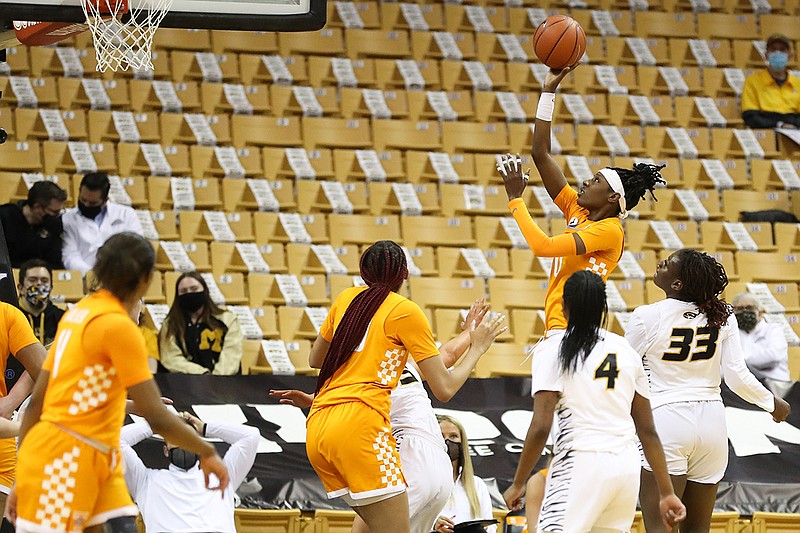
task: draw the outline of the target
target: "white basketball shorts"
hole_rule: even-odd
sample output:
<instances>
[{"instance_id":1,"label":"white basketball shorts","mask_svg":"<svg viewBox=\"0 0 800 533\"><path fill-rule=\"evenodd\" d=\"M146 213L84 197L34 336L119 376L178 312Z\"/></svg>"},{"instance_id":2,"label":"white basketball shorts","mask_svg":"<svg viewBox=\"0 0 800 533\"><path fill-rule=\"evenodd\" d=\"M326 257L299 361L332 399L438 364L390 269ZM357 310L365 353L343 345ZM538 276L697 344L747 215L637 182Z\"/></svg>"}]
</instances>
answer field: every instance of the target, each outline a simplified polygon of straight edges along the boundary
<instances>
[{"instance_id":1,"label":"white basketball shorts","mask_svg":"<svg viewBox=\"0 0 800 533\"><path fill-rule=\"evenodd\" d=\"M410 533L429 533L433 528L433 524L446 504L454 486L452 464L443 447L443 443L433 442L429 437L404 431L396 436L398 442L403 472L408 486L407 490L410 518Z\"/></svg>"}]
</instances>

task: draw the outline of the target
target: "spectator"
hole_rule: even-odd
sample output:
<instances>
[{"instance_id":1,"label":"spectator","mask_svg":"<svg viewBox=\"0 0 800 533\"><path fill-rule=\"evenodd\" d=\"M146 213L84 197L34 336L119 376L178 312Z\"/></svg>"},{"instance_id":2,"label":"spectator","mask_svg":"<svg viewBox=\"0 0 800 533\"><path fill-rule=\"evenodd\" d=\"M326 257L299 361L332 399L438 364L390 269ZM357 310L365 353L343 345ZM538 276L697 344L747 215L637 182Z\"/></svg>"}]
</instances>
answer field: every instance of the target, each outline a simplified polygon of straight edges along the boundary
<instances>
[{"instance_id":1,"label":"spectator","mask_svg":"<svg viewBox=\"0 0 800 533\"><path fill-rule=\"evenodd\" d=\"M788 344L781 326L775 324L767 323L763 318L764 312L758 301L749 292L743 292L735 296L732 303L740 332L741 343L746 365L758 379L768 378L783 381L790 381L790 375L788 365Z\"/></svg>"},{"instance_id":2,"label":"spectator","mask_svg":"<svg viewBox=\"0 0 800 533\"><path fill-rule=\"evenodd\" d=\"M195 272L181 274L176 283L175 298L161 328L159 342L161 364L167 371L180 373L197 374L231 375L239 373L243 346L243 337L237 317L231 313L223 310L211 300L207 285L200 274Z\"/></svg>"},{"instance_id":3,"label":"spectator","mask_svg":"<svg viewBox=\"0 0 800 533\"><path fill-rule=\"evenodd\" d=\"M746 125L751 128L800 128L800 79L791 75L787 68L788 62L792 55L792 44L788 37L780 34L774 34L767 39L766 50L767 68L748 76L745 81L741 99L742 117Z\"/></svg>"},{"instance_id":4,"label":"spectator","mask_svg":"<svg viewBox=\"0 0 800 533\"><path fill-rule=\"evenodd\" d=\"M139 329L144 339L148 354L148 364L151 371L155 373L157 370L159 360L160 360L158 340L158 332L144 322L144 315L145 309L142 305L142 309L138 317L137 323L139 324Z\"/></svg>"},{"instance_id":5,"label":"spectator","mask_svg":"<svg viewBox=\"0 0 800 533\"><path fill-rule=\"evenodd\" d=\"M128 231L143 235L143 230L134 210L130 207L109 202L110 182L106 173L98 172L85 175L81 181L77 206L66 213L63 218L64 236L62 253L65 268L79 271L84 274L93 268L97 251L109 237L115 234Z\"/></svg>"},{"instance_id":6,"label":"spectator","mask_svg":"<svg viewBox=\"0 0 800 533\"><path fill-rule=\"evenodd\" d=\"M50 298L52 287L52 270L47 262L37 259L32 259L22 264L19 271L17 290L19 294L19 306L30 323L35 335L43 345L48 345L54 340L60 319L64 315L64 311L53 304Z\"/></svg>"},{"instance_id":7,"label":"spectator","mask_svg":"<svg viewBox=\"0 0 800 533\"><path fill-rule=\"evenodd\" d=\"M61 212L68 193L51 181L40 181L33 184L28 193L27 200L0 206L0 217L12 266L17 269L25 262L31 259L40 259L47 262L54 268L62 268L61 246L62 230Z\"/></svg>"},{"instance_id":8,"label":"spectator","mask_svg":"<svg viewBox=\"0 0 800 533\"><path fill-rule=\"evenodd\" d=\"M202 437L219 439L231 445L224 456L223 461L230 475L230 484L222 498L215 492L205 488L204 474L198 467L198 455L165 442L164 453L170 460L169 469L147 469L131 447L154 434L147 422L143 421L123 426L121 433L121 441L126 469L125 478L130 494L139 508L147 531L160 532L195 532L236 533L234 521L234 493L254 463L260 436L256 428L244 425L219 422L204 423L199 419L185 412L180 414Z\"/></svg>"}]
</instances>

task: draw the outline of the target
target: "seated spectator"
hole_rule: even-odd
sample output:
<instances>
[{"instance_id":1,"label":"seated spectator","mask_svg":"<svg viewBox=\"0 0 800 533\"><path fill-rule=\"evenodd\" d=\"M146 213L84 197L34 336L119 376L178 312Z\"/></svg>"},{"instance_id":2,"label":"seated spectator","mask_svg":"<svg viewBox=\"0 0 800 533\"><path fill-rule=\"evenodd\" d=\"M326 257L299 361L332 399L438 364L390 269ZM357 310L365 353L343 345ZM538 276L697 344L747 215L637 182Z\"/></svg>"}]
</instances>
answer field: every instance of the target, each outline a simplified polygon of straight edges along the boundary
<instances>
[{"instance_id":1,"label":"seated spectator","mask_svg":"<svg viewBox=\"0 0 800 533\"><path fill-rule=\"evenodd\" d=\"M56 184L49 181L40 181L33 184L28 193L27 200L0 206L0 221L4 232L12 267L18 268L28 260L37 259L45 261L53 268L62 268L61 248L62 244L62 228L61 211L67 198L67 193Z\"/></svg>"},{"instance_id":2,"label":"seated spectator","mask_svg":"<svg viewBox=\"0 0 800 533\"><path fill-rule=\"evenodd\" d=\"M80 185L77 207L70 209L63 217L64 234L62 254L65 268L80 271L83 275L94 266L97 251L109 237L115 234L128 231L143 235L143 230L134 210L130 207L109 202L110 182L106 173L99 172L84 175Z\"/></svg>"},{"instance_id":3,"label":"seated spectator","mask_svg":"<svg viewBox=\"0 0 800 533\"><path fill-rule=\"evenodd\" d=\"M735 315L737 319L740 332L741 343L746 364L752 373L759 379L768 378L783 381L790 381L790 375L788 365L788 344L781 325L767 323L763 318L764 313L758 301L749 292L743 292L735 296L732 303Z\"/></svg>"},{"instance_id":4,"label":"seated spectator","mask_svg":"<svg viewBox=\"0 0 800 533\"><path fill-rule=\"evenodd\" d=\"M160 358L158 342L158 332L145 322L145 313L146 309L143 303L136 322L138 323L140 331L144 339L148 354L148 364L151 372L156 372Z\"/></svg>"},{"instance_id":5,"label":"seated spectator","mask_svg":"<svg viewBox=\"0 0 800 533\"><path fill-rule=\"evenodd\" d=\"M37 259L32 259L22 264L19 271L17 290L19 294L19 306L23 313L30 323L35 335L43 345L47 346L54 340L60 319L64 315L64 311L53 304L50 298L52 287L52 271L47 262Z\"/></svg>"},{"instance_id":6,"label":"seated spectator","mask_svg":"<svg viewBox=\"0 0 800 533\"><path fill-rule=\"evenodd\" d=\"M774 34L767 39L766 50L767 68L748 76L745 82L741 98L742 117L746 125L751 128L800 128L800 79L791 75L787 68L788 62L792 55L792 44L788 37L780 34Z\"/></svg>"},{"instance_id":7,"label":"seated spectator","mask_svg":"<svg viewBox=\"0 0 800 533\"><path fill-rule=\"evenodd\" d=\"M246 425L217 422L206 423L184 411L180 416L203 438L217 438L230 445L222 460L230 475L230 483L221 497L218 492L205 489L204 473L198 467L199 459L197 455L166 442L164 446L164 453L170 460L169 469L152 469L146 467L132 447L141 441L153 435L153 431L145 420L124 426L121 431L121 441L125 464L125 480L131 496L139 508L147 531L160 532L197 532L236 533L234 521L234 494L254 463L260 437L258 429Z\"/></svg>"},{"instance_id":8,"label":"seated spectator","mask_svg":"<svg viewBox=\"0 0 800 533\"><path fill-rule=\"evenodd\" d=\"M243 337L237 317L231 313L222 309L211 300L207 285L200 274L195 272L181 274L176 283L175 298L162 325L159 338L160 358L161 365L169 372L196 374L232 375L240 372L243 344Z\"/></svg>"}]
</instances>

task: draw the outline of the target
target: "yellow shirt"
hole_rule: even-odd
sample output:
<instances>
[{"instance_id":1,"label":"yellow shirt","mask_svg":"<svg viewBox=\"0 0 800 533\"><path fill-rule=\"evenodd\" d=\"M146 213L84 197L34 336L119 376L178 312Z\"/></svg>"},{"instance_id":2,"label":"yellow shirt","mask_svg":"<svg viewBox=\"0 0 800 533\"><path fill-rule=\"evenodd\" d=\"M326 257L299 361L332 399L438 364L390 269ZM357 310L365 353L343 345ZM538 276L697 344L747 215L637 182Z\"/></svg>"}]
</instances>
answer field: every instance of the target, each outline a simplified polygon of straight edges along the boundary
<instances>
[{"instance_id":1,"label":"yellow shirt","mask_svg":"<svg viewBox=\"0 0 800 533\"><path fill-rule=\"evenodd\" d=\"M309 416L319 409L347 402L360 401L384 414L388 421L390 412L390 393L396 387L409 354L418 362L439 354L428 320L418 305L396 293L390 292L373 317L363 340L347 362L339 368L325 384L315 398ZM320 328L320 335L329 343L351 301L366 288L354 287L345 290L336 298L325 321Z\"/></svg>"},{"instance_id":2,"label":"yellow shirt","mask_svg":"<svg viewBox=\"0 0 800 533\"><path fill-rule=\"evenodd\" d=\"M786 114L800 113L800 80L790 74L782 86L778 85L767 70L763 69L747 77L744 84L741 100L742 112L754 110Z\"/></svg>"}]
</instances>

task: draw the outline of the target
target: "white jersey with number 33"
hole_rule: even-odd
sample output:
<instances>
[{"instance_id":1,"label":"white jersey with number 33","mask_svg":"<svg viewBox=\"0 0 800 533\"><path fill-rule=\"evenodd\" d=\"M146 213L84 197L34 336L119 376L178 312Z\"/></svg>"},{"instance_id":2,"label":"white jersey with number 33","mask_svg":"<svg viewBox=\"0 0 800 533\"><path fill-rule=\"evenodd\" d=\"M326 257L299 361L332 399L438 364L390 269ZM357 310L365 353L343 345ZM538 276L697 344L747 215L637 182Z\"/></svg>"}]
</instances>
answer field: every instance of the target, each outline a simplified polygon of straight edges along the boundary
<instances>
[{"instance_id":1,"label":"white jersey with number 33","mask_svg":"<svg viewBox=\"0 0 800 533\"><path fill-rule=\"evenodd\" d=\"M650 380L651 402L653 408L670 403L693 401L721 401L720 390L720 366L726 383L732 391L745 400L771 412L774 408L774 396L759 383L746 367L742 351L736 319L732 314L721 328L707 326L707 318L694 303L668 298L657 303L641 306L634 311L626 328L625 337L634 349L641 354Z\"/></svg>"}]
</instances>

